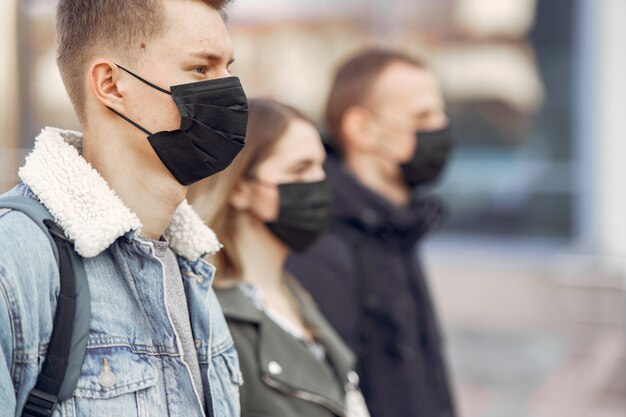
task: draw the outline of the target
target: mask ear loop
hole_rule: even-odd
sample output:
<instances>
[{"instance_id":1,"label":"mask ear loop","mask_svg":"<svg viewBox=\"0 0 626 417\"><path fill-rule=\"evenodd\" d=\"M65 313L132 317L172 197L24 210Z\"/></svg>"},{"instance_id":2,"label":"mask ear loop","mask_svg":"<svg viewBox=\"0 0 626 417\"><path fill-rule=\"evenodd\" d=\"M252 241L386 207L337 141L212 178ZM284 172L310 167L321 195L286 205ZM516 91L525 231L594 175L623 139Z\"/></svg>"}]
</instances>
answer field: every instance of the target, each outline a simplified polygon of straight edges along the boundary
<instances>
[{"instance_id":1,"label":"mask ear loop","mask_svg":"<svg viewBox=\"0 0 626 417\"><path fill-rule=\"evenodd\" d=\"M125 68L118 64L114 64L119 68L142 82L155 89L171 96L171 92L160 87L152 83L137 75ZM149 136L153 134L152 133L126 116L106 105L107 108L120 117Z\"/></svg>"},{"instance_id":2,"label":"mask ear loop","mask_svg":"<svg viewBox=\"0 0 626 417\"><path fill-rule=\"evenodd\" d=\"M148 81L136 74L118 64L114 64L116 65L121 69L137 79L151 87L157 90L166 94L170 95L172 94L171 92L156 85Z\"/></svg>"},{"instance_id":3,"label":"mask ear loop","mask_svg":"<svg viewBox=\"0 0 626 417\"><path fill-rule=\"evenodd\" d=\"M152 132L149 131L129 118L119 112L115 110L110 107L106 106L108 109L129 123L143 132L148 136L152 136Z\"/></svg>"}]
</instances>

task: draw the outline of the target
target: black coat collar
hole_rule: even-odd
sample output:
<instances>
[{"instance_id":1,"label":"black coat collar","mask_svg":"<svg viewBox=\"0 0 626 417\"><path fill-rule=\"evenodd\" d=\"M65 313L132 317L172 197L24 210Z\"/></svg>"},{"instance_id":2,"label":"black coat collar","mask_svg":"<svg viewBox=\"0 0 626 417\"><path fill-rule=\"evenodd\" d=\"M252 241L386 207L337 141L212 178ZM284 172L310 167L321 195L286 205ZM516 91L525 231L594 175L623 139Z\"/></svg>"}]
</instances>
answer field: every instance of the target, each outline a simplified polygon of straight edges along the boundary
<instances>
[{"instance_id":1,"label":"black coat collar","mask_svg":"<svg viewBox=\"0 0 626 417\"><path fill-rule=\"evenodd\" d=\"M344 166L337 156L330 154L325 164L325 169L333 184L335 201L334 206L334 216L337 221L356 227L366 233L380 237L398 240L411 245L440 222L443 216L443 206L436 198L422 196L416 189L410 204L406 207L398 207L361 184Z\"/></svg>"}]
</instances>

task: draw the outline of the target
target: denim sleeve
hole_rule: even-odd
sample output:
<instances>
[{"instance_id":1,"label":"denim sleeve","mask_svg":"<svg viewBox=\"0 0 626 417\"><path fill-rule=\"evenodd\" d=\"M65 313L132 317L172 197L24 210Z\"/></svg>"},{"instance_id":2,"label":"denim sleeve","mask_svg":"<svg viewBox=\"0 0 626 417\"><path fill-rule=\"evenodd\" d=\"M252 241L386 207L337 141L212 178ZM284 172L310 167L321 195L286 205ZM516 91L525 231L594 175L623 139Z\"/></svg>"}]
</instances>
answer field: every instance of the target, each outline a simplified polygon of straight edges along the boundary
<instances>
[{"instance_id":1,"label":"denim sleeve","mask_svg":"<svg viewBox=\"0 0 626 417\"><path fill-rule=\"evenodd\" d=\"M13 416L15 413L16 400L15 391L12 381L11 372L13 357L12 324L10 319L8 301L6 295L5 281L4 274L6 273L5 269L0 266L0 415L5 416Z\"/></svg>"},{"instance_id":2,"label":"denim sleeve","mask_svg":"<svg viewBox=\"0 0 626 417\"><path fill-rule=\"evenodd\" d=\"M34 222L22 213L13 211L0 216L0 417L19 415L28 394L35 384L39 370L39 365L44 353L39 350L46 346L51 334L53 320L59 288L58 267L48 239Z\"/></svg>"}]
</instances>

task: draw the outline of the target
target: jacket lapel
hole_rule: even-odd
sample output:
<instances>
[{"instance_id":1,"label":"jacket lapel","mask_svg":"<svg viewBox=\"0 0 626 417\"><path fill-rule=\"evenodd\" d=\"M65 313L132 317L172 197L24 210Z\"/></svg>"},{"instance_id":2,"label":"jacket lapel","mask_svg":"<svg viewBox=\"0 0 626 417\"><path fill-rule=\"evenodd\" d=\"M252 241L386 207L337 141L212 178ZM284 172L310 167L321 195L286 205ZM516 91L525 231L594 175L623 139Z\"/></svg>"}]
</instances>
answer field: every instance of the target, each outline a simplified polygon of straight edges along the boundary
<instances>
[{"instance_id":1,"label":"jacket lapel","mask_svg":"<svg viewBox=\"0 0 626 417\"><path fill-rule=\"evenodd\" d=\"M253 304L237 286L226 288L216 288L216 290L219 294L219 298L225 317L231 320L246 322L254 324L260 324L264 319L264 314L256 308Z\"/></svg>"},{"instance_id":2,"label":"jacket lapel","mask_svg":"<svg viewBox=\"0 0 626 417\"><path fill-rule=\"evenodd\" d=\"M319 361L308 349L305 345L283 330L263 313L257 309L249 299L237 288L220 291L220 299L224 313L229 320L233 320L246 322L258 325L259 339L257 347L257 356L259 360L260 378L270 386L288 395L298 396L305 400L309 397L315 399L313 402L325 404L334 411L340 412L343 408L343 382L339 384L338 380L344 381L345 373L338 379L332 366ZM336 353L336 348L325 345L330 360L334 365ZM320 329L316 322L314 328ZM317 317L310 316L314 321Z\"/></svg>"},{"instance_id":3,"label":"jacket lapel","mask_svg":"<svg viewBox=\"0 0 626 417\"><path fill-rule=\"evenodd\" d=\"M314 301L308 293L293 277L288 277L288 284L299 304L304 321L309 325L315 336L325 346L328 361L332 364L343 383L347 382L347 377L348 373L354 370L356 365L356 357L316 307Z\"/></svg>"}]
</instances>

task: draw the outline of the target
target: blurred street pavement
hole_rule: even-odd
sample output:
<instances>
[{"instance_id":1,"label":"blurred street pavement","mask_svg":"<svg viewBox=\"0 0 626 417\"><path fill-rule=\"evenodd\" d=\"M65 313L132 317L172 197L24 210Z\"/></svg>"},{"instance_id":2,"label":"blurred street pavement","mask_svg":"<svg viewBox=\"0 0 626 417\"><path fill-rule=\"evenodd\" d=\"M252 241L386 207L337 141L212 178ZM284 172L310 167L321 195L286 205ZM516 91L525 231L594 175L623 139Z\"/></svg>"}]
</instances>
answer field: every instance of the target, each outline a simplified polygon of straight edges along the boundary
<instances>
[{"instance_id":1,"label":"blurred street pavement","mask_svg":"<svg viewBox=\"0 0 626 417\"><path fill-rule=\"evenodd\" d=\"M459 257L444 251L436 251L428 258L430 282L437 301L441 320L446 328L447 344L461 417L626 417L626 368L625 295L622 278L599 272L586 260L568 258L545 263L539 255L534 268L528 260L515 264L505 258L484 260L469 254Z\"/></svg>"}]
</instances>

